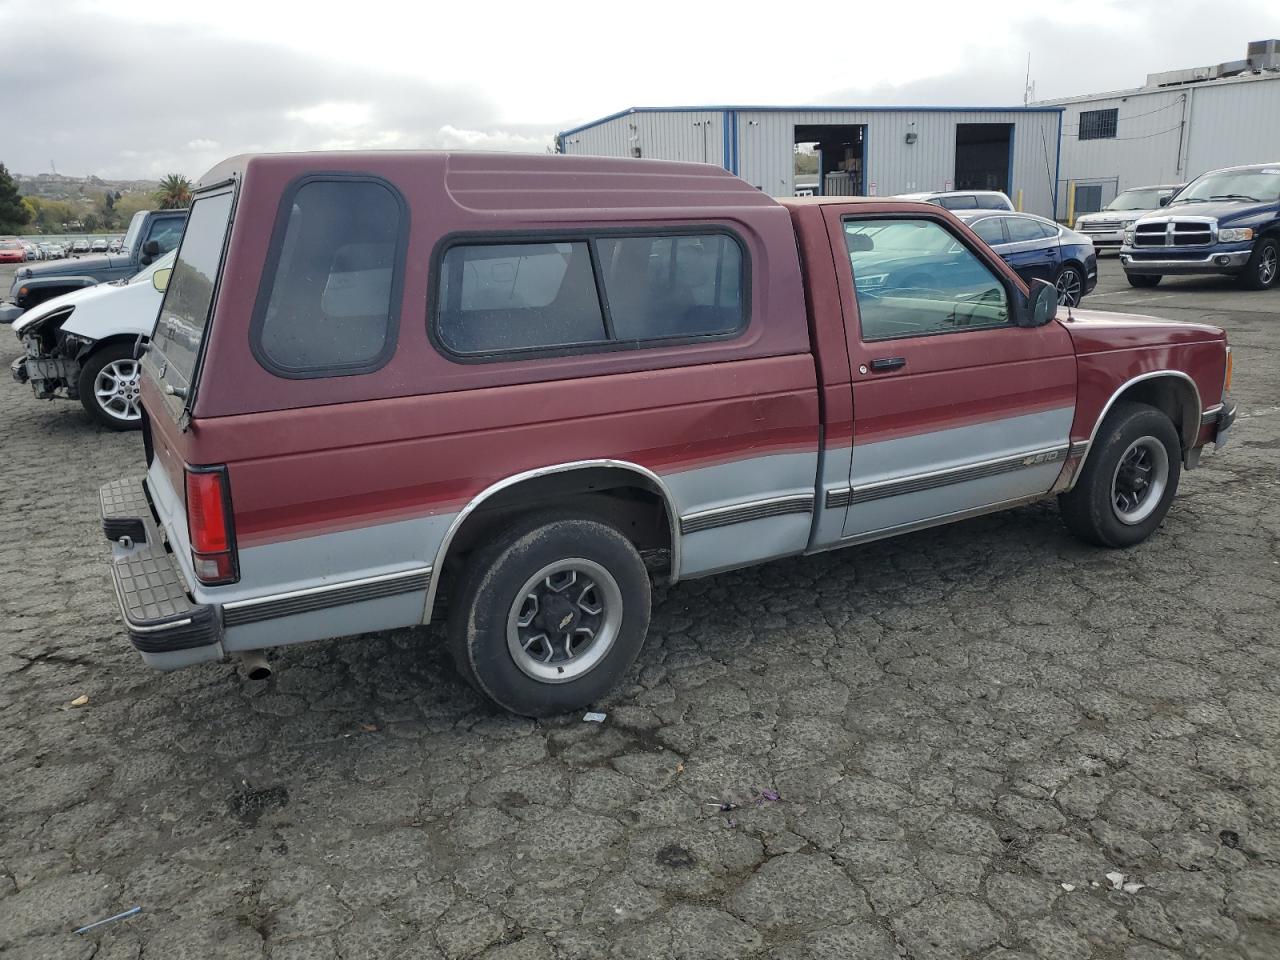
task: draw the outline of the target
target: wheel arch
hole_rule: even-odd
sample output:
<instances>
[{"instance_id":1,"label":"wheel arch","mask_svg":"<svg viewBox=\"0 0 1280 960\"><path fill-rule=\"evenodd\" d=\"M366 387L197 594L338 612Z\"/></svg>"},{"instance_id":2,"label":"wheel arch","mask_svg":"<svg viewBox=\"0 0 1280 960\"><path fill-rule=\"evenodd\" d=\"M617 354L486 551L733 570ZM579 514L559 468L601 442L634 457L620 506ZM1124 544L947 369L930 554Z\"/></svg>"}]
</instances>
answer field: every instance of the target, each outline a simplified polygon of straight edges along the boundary
<instances>
[{"instance_id":1,"label":"wheel arch","mask_svg":"<svg viewBox=\"0 0 1280 960\"><path fill-rule=\"evenodd\" d=\"M1117 403L1123 400L1141 403L1154 407L1168 415L1178 432L1184 451L1194 445L1199 433L1203 406L1198 387L1186 372L1171 370L1158 370L1141 374L1129 379L1113 393L1101 410L1091 430L1085 455L1075 473L1077 479L1094 448L1097 436L1105 419Z\"/></svg>"},{"instance_id":2,"label":"wheel arch","mask_svg":"<svg viewBox=\"0 0 1280 960\"><path fill-rule=\"evenodd\" d=\"M608 499L635 493L651 497L650 509L656 505L661 515L659 525L664 544L670 551L669 583L678 580L680 565L680 515L673 496L663 479L651 470L633 462L609 459L599 459L550 465L518 473L491 484L471 499L453 519L440 542L432 566L432 575L424 607L423 624L431 621L440 580L446 564L470 547L485 532L492 518L555 506L559 503L590 500L596 508L587 512L601 512L600 505Z\"/></svg>"}]
</instances>

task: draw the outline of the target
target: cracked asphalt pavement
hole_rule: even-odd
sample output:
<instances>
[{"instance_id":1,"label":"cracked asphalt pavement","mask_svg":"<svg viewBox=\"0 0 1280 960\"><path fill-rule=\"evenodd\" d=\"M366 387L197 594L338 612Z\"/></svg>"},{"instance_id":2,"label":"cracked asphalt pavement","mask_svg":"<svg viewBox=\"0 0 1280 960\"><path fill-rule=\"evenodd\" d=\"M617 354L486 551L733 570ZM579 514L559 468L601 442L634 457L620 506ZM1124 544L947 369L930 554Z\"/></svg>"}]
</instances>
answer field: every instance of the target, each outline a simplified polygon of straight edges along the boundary
<instances>
[{"instance_id":1,"label":"cracked asphalt pavement","mask_svg":"<svg viewBox=\"0 0 1280 960\"><path fill-rule=\"evenodd\" d=\"M1088 548L1067 536L1053 502L825 556L788 560L657 591L650 641L599 725L574 717L539 723L492 712L454 675L434 630L403 630L289 649L276 656L271 681L249 681L224 664L161 676L144 668L122 635L97 516L98 484L141 469L140 439L97 430L74 402L40 402L7 377L0 387L4 585L0 649L0 955L29 959L464 958L539 960L582 958L948 958L1276 959L1280 943L1280 292L1244 293L1219 280L1168 281L1154 290L1129 290L1111 256L1089 307L1219 322L1231 332L1240 415L1227 447L1188 475L1164 525L1148 544L1121 553ZM73 929L137 905L142 913L78 937ZM17 342L0 329L0 360L17 356Z\"/></svg>"}]
</instances>

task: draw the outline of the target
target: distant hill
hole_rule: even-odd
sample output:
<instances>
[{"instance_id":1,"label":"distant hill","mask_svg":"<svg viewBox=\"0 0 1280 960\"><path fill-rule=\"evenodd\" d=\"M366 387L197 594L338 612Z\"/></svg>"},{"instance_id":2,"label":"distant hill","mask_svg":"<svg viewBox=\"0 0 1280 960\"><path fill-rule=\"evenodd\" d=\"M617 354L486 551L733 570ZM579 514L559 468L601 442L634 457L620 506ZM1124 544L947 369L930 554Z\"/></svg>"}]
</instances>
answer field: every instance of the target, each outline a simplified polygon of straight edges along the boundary
<instances>
[{"instance_id":1,"label":"distant hill","mask_svg":"<svg viewBox=\"0 0 1280 960\"><path fill-rule=\"evenodd\" d=\"M75 177L51 173L44 173L33 176L20 174L13 175L21 195L74 202L95 199L107 191L123 194L138 193L151 193L158 189L160 182L153 180L117 180L103 179L95 176Z\"/></svg>"}]
</instances>

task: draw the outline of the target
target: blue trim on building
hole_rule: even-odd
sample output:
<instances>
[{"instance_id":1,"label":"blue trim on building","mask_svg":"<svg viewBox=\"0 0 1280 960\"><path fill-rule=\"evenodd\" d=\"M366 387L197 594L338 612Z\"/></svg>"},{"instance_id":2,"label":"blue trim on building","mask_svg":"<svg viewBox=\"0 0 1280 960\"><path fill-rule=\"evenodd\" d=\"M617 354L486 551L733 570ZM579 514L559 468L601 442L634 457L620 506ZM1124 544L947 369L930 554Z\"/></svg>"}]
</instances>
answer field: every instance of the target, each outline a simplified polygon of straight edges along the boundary
<instances>
[{"instance_id":1,"label":"blue trim on building","mask_svg":"<svg viewBox=\"0 0 1280 960\"><path fill-rule=\"evenodd\" d=\"M699 112L729 111L740 112L863 112L878 113L901 112L930 113L1058 113L1060 118L1065 108L1060 106L1042 107L1014 106L1004 107L982 106L841 106L789 105L769 106L765 105L728 105L653 107L631 107L572 128L560 132L557 137L564 137L587 130L605 123L634 113Z\"/></svg>"},{"instance_id":2,"label":"blue trim on building","mask_svg":"<svg viewBox=\"0 0 1280 960\"><path fill-rule=\"evenodd\" d=\"M732 114L733 173L740 176L740 148L739 115L735 110Z\"/></svg>"},{"instance_id":3,"label":"blue trim on building","mask_svg":"<svg viewBox=\"0 0 1280 960\"><path fill-rule=\"evenodd\" d=\"M1014 154L1016 135L1016 124L1009 124L1010 129L1009 142L1007 175L1006 178L1006 195L1012 199L1014 194L1014 178L1013 174L1014 170Z\"/></svg>"},{"instance_id":4,"label":"blue trim on building","mask_svg":"<svg viewBox=\"0 0 1280 960\"><path fill-rule=\"evenodd\" d=\"M1058 208L1062 138L1062 132L1063 116L1060 111L1058 118L1057 150L1053 178L1053 219L1057 220L1058 214Z\"/></svg>"},{"instance_id":5,"label":"blue trim on building","mask_svg":"<svg viewBox=\"0 0 1280 960\"><path fill-rule=\"evenodd\" d=\"M724 110L721 118L722 126L722 165L726 171L732 172L732 160L730 142L730 114L728 110Z\"/></svg>"}]
</instances>

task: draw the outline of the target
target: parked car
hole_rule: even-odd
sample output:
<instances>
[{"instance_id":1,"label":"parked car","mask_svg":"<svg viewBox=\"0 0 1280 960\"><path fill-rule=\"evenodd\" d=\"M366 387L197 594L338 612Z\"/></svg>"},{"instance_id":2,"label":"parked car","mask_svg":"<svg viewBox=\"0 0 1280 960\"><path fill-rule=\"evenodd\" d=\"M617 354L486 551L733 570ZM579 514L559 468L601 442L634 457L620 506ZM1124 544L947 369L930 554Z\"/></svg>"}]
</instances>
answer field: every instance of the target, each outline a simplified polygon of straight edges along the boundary
<instances>
[{"instance_id":1,"label":"parked car","mask_svg":"<svg viewBox=\"0 0 1280 960\"><path fill-rule=\"evenodd\" d=\"M1008 213L996 214L961 212L959 216L1030 284L1038 279L1053 284L1058 291L1060 304L1075 306L1096 287L1097 280L1097 256L1091 239L1050 220L1028 214Z\"/></svg>"},{"instance_id":2,"label":"parked car","mask_svg":"<svg viewBox=\"0 0 1280 960\"><path fill-rule=\"evenodd\" d=\"M1158 210L1169 202L1175 193L1182 188L1182 184L1135 187L1122 191L1101 211L1082 215L1076 218L1074 229L1090 238L1099 250L1110 247L1119 248L1123 241L1124 231L1133 225L1139 217Z\"/></svg>"},{"instance_id":3,"label":"parked car","mask_svg":"<svg viewBox=\"0 0 1280 960\"><path fill-rule=\"evenodd\" d=\"M76 238L71 243L71 254L90 253L90 245L88 240L84 238Z\"/></svg>"},{"instance_id":4,"label":"parked car","mask_svg":"<svg viewBox=\"0 0 1280 960\"><path fill-rule=\"evenodd\" d=\"M37 261L43 259L42 253L36 245L28 241L20 241L24 251L25 257L27 261Z\"/></svg>"},{"instance_id":5,"label":"parked car","mask_svg":"<svg viewBox=\"0 0 1280 960\"><path fill-rule=\"evenodd\" d=\"M87 257L61 264L48 264L21 268L16 272L10 291L11 305L0 305L0 322L10 322L24 311L44 301L71 291L99 283L130 277L165 253L175 248L183 230L187 214L185 210L138 211L132 218L121 253Z\"/></svg>"},{"instance_id":6,"label":"parked car","mask_svg":"<svg viewBox=\"0 0 1280 960\"><path fill-rule=\"evenodd\" d=\"M952 210L964 210L987 209L1014 211L1014 206L1007 195L999 191L940 191L911 193L899 195L894 199L925 201Z\"/></svg>"},{"instance_id":7,"label":"parked car","mask_svg":"<svg viewBox=\"0 0 1280 960\"><path fill-rule=\"evenodd\" d=\"M172 250L126 281L117 281L77 290L45 302L24 313L12 324L25 352L11 364L12 376L20 383L29 383L37 399L78 399L92 418L111 429L126 430L141 428L141 409L138 397L138 362L133 353L139 337L150 337L175 255Z\"/></svg>"},{"instance_id":8,"label":"parked car","mask_svg":"<svg viewBox=\"0 0 1280 960\"><path fill-rule=\"evenodd\" d=\"M1182 189L1162 211L1140 217L1125 233L1119 259L1130 284L1136 287L1155 287L1165 275L1217 274L1234 277L1245 289L1260 290L1274 288L1280 275L1280 162L1218 169L1201 175Z\"/></svg>"},{"instance_id":9,"label":"parked car","mask_svg":"<svg viewBox=\"0 0 1280 960\"><path fill-rule=\"evenodd\" d=\"M1058 495L1068 529L1089 542L1123 548L1145 541L1165 518L1184 468L1196 467L1207 442L1222 444L1234 417L1227 340L1219 327L1079 311L1060 320L1053 287L1033 288L948 210L930 204L838 197L774 200L727 172L704 164L583 157L394 152L240 156L214 167L195 187L191 215L141 371L146 476L107 483L100 497L114 580L127 631L146 663L167 670L237 654L266 676L263 648L448 619L448 643L461 674L501 707L537 716L579 708L607 694L636 658L648 629L651 575L670 583L781 557L849 546ZM881 270L880 235L906 225L934 266L928 288L894 289L868 282ZM442 580L450 581L448 609L436 609Z\"/></svg>"},{"instance_id":10,"label":"parked car","mask_svg":"<svg viewBox=\"0 0 1280 960\"><path fill-rule=\"evenodd\" d=\"M0 240L0 263L20 263L25 262L27 257L25 249L22 243L15 239L7 239L5 240Z\"/></svg>"},{"instance_id":11,"label":"parked car","mask_svg":"<svg viewBox=\"0 0 1280 960\"><path fill-rule=\"evenodd\" d=\"M90 245L91 252L107 252L109 247L109 242L107 238L100 237L93 240Z\"/></svg>"}]
</instances>

